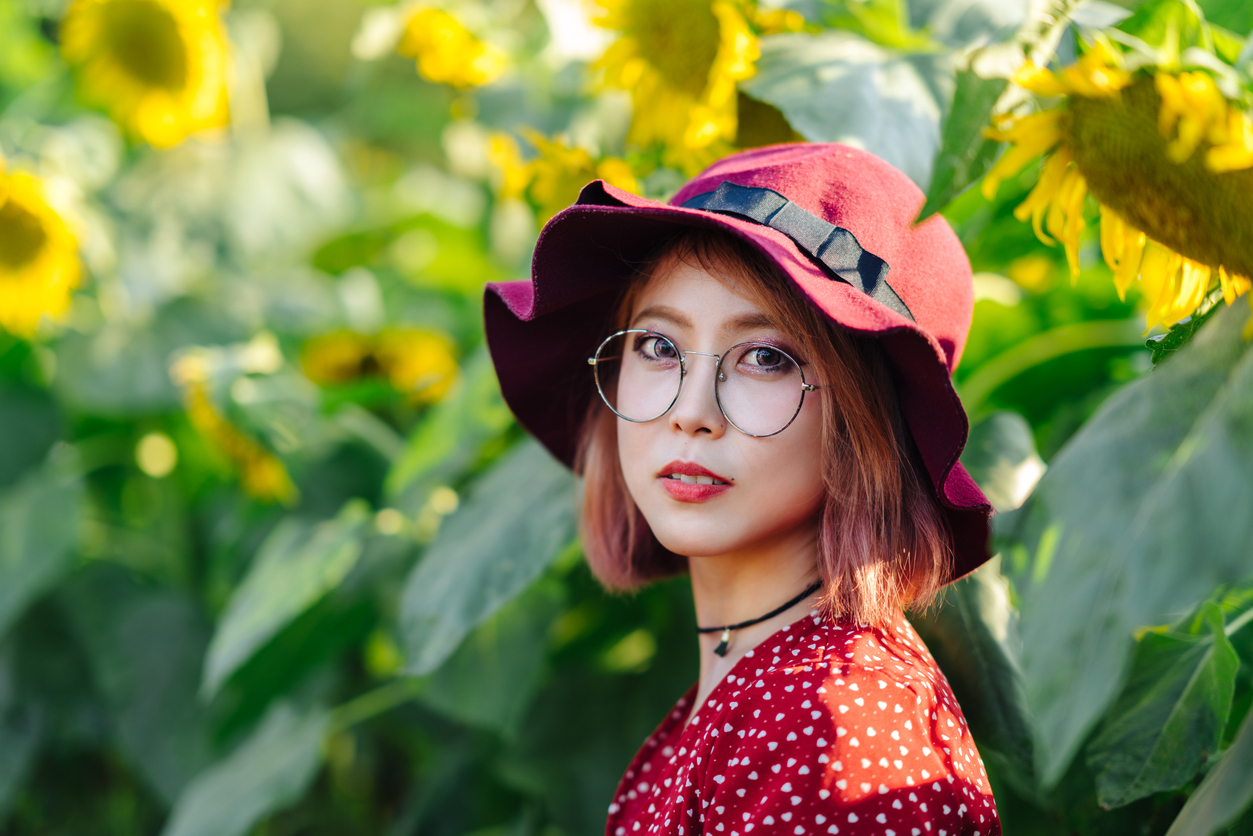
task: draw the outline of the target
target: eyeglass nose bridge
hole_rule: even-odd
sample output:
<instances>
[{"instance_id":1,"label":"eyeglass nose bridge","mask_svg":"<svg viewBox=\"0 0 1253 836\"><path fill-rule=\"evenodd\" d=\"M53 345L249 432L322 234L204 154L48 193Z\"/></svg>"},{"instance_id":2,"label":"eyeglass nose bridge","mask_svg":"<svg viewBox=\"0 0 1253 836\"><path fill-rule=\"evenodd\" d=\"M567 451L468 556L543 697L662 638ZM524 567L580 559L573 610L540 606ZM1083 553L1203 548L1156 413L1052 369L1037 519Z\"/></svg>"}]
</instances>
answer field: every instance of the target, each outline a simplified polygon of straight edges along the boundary
<instances>
[{"instance_id":1,"label":"eyeglass nose bridge","mask_svg":"<svg viewBox=\"0 0 1253 836\"><path fill-rule=\"evenodd\" d=\"M715 368L719 382L725 382L726 378L721 368L722 361L725 356L712 353L689 350L680 352L682 359L680 365L681 377L686 377L686 357L689 355L707 356L715 359Z\"/></svg>"}]
</instances>

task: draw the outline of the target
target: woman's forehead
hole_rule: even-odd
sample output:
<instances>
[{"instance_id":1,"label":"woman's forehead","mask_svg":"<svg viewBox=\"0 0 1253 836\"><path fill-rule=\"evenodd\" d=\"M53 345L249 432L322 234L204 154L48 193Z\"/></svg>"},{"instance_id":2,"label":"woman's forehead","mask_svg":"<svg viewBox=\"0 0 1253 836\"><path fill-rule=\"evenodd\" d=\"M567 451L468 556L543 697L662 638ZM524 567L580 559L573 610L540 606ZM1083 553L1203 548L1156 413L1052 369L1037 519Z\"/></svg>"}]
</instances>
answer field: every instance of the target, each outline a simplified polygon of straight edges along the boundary
<instances>
[{"instance_id":1,"label":"woman's forehead","mask_svg":"<svg viewBox=\"0 0 1253 836\"><path fill-rule=\"evenodd\" d=\"M632 307L631 322L646 318L659 319L686 329L735 325L747 327L772 326L773 318L757 301L745 294L742 284L722 271L712 272L701 265L675 259L668 264L663 261L637 294Z\"/></svg>"}]
</instances>

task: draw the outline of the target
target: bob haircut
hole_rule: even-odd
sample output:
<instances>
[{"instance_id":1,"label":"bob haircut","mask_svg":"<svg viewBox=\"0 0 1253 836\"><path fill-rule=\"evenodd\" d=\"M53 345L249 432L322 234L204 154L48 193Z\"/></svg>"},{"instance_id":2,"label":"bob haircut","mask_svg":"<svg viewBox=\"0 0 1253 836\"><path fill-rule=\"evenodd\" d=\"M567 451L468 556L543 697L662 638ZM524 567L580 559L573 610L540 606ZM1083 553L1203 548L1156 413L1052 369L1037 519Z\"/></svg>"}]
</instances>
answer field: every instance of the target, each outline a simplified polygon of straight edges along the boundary
<instances>
[{"instance_id":1,"label":"bob haircut","mask_svg":"<svg viewBox=\"0 0 1253 836\"><path fill-rule=\"evenodd\" d=\"M798 351L822 379L822 456L826 494L818 515L818 566L823 585L820 606L825 612L866 624L886 625L900 609L924 607L934 598L948 572L952 558L950 540L942 512L901 415L890 370L877 341L849 334L804 300L769 258L730 233L694 228L667 239L642 263L619 299L608 331L626 328L636 300L649 279L682 263L701 267L759 306L777 328L795 339ZM609 589L629 590L647 581L687 571L686 559L665 549L657 540L627 490L617 455L617 417L596 397L583 421L574 470L585 478L580 527L588 562L596 577Z\"/></svg>"}]
</instances>

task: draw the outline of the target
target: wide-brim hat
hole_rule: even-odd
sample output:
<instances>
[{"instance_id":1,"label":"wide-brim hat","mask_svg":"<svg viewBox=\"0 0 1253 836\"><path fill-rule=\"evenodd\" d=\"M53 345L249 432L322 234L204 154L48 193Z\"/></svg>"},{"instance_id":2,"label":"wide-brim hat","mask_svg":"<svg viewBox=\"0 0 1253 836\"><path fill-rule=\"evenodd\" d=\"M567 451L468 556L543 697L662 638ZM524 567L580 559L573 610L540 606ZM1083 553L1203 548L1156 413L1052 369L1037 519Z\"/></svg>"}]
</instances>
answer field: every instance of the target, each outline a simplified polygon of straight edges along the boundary
<instances>
[{"instance_id":1,"label":"wide-brim hat","mask_svg":"<svg viewBox=\"0 0 1253 836\"><path fill-rule=\"evenodd\" d=\"M906 175L872 154L843 145L799 143L745 151L719 160L689 182L667 203L643 198L598 180L584 187L576 203L553 217L542 230L533 255L531 280L488 284L485 296L486 336L504 398L523 427L567 466L573 463L581 424L596 393L587 359L606 335L617 299L639 263L665 239L688 227L723 230L743 239L775 262L805 299L847 332L879 340L892 369L902 413L947 519L955 558L949 580L963 576L988 559L990 504L958 460L968 436L968 420L951 381L972 320L973 290L970 263L955 233L939 214L913 225L925 197Z\"/></svg>"}]
</instances>

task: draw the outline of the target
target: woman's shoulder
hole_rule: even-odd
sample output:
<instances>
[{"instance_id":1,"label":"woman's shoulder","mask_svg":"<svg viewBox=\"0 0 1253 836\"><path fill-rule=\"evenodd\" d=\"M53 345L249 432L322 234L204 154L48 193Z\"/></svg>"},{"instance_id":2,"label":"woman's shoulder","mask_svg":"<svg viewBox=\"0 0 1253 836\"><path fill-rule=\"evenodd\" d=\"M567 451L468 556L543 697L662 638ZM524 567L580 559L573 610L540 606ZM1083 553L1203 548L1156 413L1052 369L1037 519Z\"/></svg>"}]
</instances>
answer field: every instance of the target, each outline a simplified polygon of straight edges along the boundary
<instances>
[{"instance_id":1,"label":"woman's shoulder","mask_svg":"<svg viewBox=\"0 0 1253 836\"><path fill-rule=\"evenodd\" d=\"M872 626L813 614L781 630L746 655L728 677L729 698L722 701L725 708L733 701L755 700L793 702L796 695L806 694L827 697L837 692L860 696L863 701L872 693L923 692L949 699L947 683L925 645L903 616L884 626Z\"/></svg>"},{"instance_id":2,"label":"woman's shoulder","mask_svg":"<svg viewBox=\"0 0 1253 836\"><path fill-rule=\"evenodd\" d=\"M995 832L996 813L982 763L952 693L926 647L903 618L884 629L813 617L793 625L744 657L706 726L705 749L709 765L707 790L725 801L726 810L760 815L812 808L811 823L840 810L846 825L849 815L911 826L914 822L945 821L955 826L951 833Z\"/></svg>"}]
</instances>

